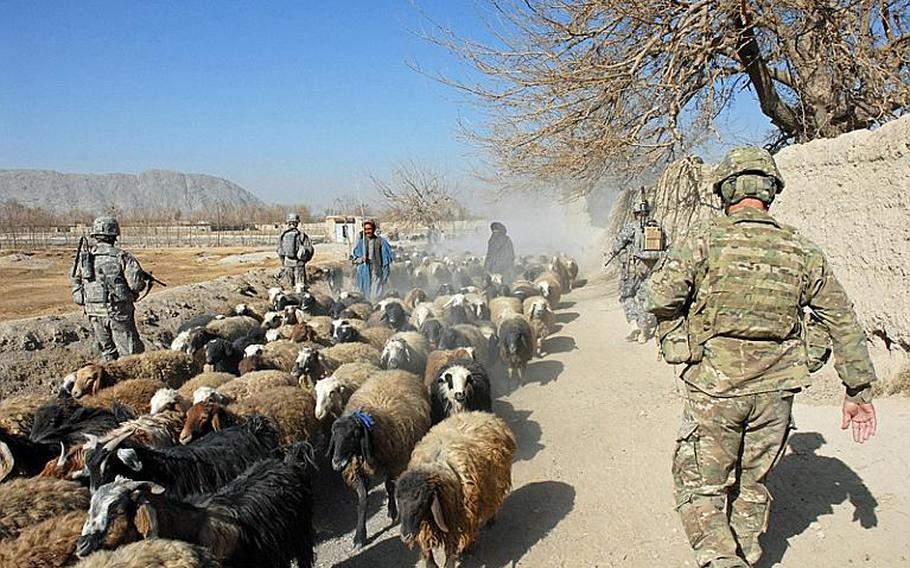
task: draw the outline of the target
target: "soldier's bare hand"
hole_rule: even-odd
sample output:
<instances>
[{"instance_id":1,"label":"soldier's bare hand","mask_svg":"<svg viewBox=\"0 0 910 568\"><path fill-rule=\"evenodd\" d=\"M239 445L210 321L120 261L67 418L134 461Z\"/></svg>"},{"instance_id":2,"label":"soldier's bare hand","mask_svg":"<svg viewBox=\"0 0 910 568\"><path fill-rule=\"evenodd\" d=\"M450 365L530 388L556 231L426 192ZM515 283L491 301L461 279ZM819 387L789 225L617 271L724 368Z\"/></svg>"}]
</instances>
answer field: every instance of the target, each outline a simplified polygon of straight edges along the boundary
<instances>
[{"instance_id":1,"label":"soldier's bare hand","mask_svg":"<svg viewBox=\"0 0 910 568\"><path fill-rule=\"evenodd\" d=\"M843 416L841 428L846 429L852 425L853 437L855 442L859 443L863 443L876 433L876 415L874 407L872 403L856 403L845 400L843 406Z\"/></svg>"}]
</instances>

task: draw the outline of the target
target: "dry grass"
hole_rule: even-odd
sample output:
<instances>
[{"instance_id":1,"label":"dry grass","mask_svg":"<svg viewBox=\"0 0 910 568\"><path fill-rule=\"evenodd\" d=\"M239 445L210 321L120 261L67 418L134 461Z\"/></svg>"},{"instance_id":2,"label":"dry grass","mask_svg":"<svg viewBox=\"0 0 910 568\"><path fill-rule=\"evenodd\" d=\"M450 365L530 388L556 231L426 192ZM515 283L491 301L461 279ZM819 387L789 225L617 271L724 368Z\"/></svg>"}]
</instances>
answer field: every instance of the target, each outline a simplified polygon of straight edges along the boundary
<instances>
[{"instance_id":1,"label":"dry grass","mask_svg":"<svg viewBox=\"0 0 910 568\"><path fill-rule=\"evenodd\" d=\"M71 302L69 277L74 251L59 248L33 253L18 253L12 250L0 252L0 280L3 284L3 292L0 296L0 321L43 315L61 314L74 311L77 307ZM222 248L195 248L139 249L135 253L143 267L168 284L169 288L206 281L223 276L242 274L255 269L277 270L279 266L272 247L247 248L243 247L226 247ZM252 255L258 253L267 253L246 262L221 262L224 258L239 255ZM333 252L320 250L317 254L317 261L331 257ZM152 295L166 289L156 285Z\"/></svg>"}]
</instances>

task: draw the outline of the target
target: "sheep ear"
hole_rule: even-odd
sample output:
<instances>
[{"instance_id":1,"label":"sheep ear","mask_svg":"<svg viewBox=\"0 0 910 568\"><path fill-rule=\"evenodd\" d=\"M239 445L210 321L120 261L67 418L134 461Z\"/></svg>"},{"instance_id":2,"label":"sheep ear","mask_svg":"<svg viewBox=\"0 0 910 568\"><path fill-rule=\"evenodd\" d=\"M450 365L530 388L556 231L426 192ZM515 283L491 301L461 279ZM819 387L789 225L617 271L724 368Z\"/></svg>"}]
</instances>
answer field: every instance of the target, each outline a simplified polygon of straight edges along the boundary
<instances>
[{"instance_id":1,"label":"sheep ear","mask_svg":"<svg viewBox=\"0 0 910 568\"><path fill-rule=\"evenodd\" d=\"M441 504L438 495L434 493L431 504L431 510L435 524L445 533L450 532L446 524Z\"/></svg>"},{"instance_id":2,"label":"sheep ear","mask_svg":"<svg viewBox=\"0 0 910 568\"><path fill-rule=\"evenodd\" d=\"M363 431L363 435L361 439L361 451L364 461L372 461L372 449L370 437L370 432L364 426Z\"/></svg>"},{"instance_id":3,"label":"sheep ear","mask_svg":"<svg viewBox=\"0 0 910 568\"><path fill-rule=\"evenodd\" d=\"M139 506L136 511L134 523L138 532L142 535L144 539L156 538L159 532L158 527L158 522L156 510L150 505L146 503Z\"/></svg>"},{"instance_id":4,"label":"sheep ear","mask_svg":"<svg viewBox=\"0 0 910 568\"><path fill-rule=\"evenodd\" d=\"M131 448L121 448L117 450L116 454L122 463L134 471L140 471L142 468L142 464L135 450Z\"/></svg>"},{"instance_id":5,"label":"sheep ear","mask_svg":"<svg viewBox=\"0 0 910 568\"><path fill-rule=\"evenodd\" d=\"M0 480L5 479L13 470L15 462L13 455L6 443L0 441Z\"/></svg>"},{"instance_id":6,"label":"sheep ear","mask_svg":"<svg viewBox=\"0 0 910 568\"><path fill-rule=\"evenodd\" d=\"M100 380L98 377L94 377L88 380L91 384L91 393L93 396L98 394L98 392L100 389Z\"/></svg>"},{"instance_id":7,"label":"sheep ear","mask_svg":"<svg viewBox=\"0 0 910 568\"><path fill-rule=\"evenodd\" d=\"M216 407L212 416L212 427L215 432L222 430L221 417L224 410L220 407Z\"/></svg>"}]
</instances>

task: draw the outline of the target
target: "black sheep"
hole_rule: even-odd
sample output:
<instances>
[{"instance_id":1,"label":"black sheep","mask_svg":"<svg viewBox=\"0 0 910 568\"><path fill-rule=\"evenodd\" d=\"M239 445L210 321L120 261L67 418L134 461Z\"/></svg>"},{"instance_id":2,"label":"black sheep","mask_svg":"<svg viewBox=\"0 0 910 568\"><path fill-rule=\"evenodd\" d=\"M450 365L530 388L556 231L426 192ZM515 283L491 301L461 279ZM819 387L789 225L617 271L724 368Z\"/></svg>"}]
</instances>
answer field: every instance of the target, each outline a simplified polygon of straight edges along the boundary
<instances>
[{"instance_id":1,"label":"black sheep","mask_svg":"<svg viewBox=\"0 0 910 568\"><path fill-rule=\"evenodd\" d=\"M427 339L430 345L431 350L436 350L440 348L441 340L448 328L444 323L434 318L429 318L421 326L419 330Z\"/></svg>"},{"instance_id":2,"label":"black sheep","mask_svg":"<svg viewBox=\"0 0 910 568\"><path fill-rule=\"evenodd\" d=\"M434 425L456 412L477 411L492 412L492 401L490 379L486 370L483 365L470 359L461 359L453 362L438 373L431 386L431 414Z\"/></svg>"},{"instance_id":3,"label":"black sheep","mask_svg":"<svg viewBox=\"0 0 910 568\"><path fill-rule=\"evenodd\" d=\"M31 477L41 472L48 461L56 457L61 448L52 444L34 442L23 436L8 432L0 427L0 481L11 475L18 477Z\"/></svg>"},{"instance_id":4,"label":"black sheep","mask_svg":"<svg viewBox=\"0 0 910 568\"><path fill-rule=\"evenodd\" d=\"M177 497L215 490L234 478L253 463L277 453L278 439L277 427L265 417L252 416L245 423L211 433L191 445L159 448L152 448L126 442L114 450L106 450L102 447L95 447L86 451L86 463L92 492L102 485L112 481L119 475L130 479L152 481L166 485Z\"/></svg>"},{"instance_id":5,"label":"black sheep","mask_svg":"<svg viewBox=\"0 0 910 568\"><path fill-rule=\"evenodd\" d=\"M408 322L408 315L403 305L397 302L387 302L384 307L384 312L382 318L391 328L397 331L414 331L415 327Z\"/></svg>"},{"instance_id":6,"label":"black sheep","mask_svg":"<svg viewBox=\"0 0 910 568\"><path fill-rule=\"evenodd\" d=\"M235 375L239 375L238 365L243 357L243 351L237 348L230 342L221 338L217 338L209 341L205 346L205 365L204 369L208 372L227 372Z\"/></svg>"},{"instance_id":7,"label":"black sheep","mask_svg":"<svg viewBox=\"0 0 910 568\"><path fill-rule=\"evenodd\" d=\"M315 533L312 522L313 509L311 479L312 449L308 444L291 445L284 459L271 458L257 462L216 492L186 501L177 500L162 486L151 482L120 479L101 487L93 496L88 520L77 543L77 555L84 556L97 549L103 543L114 516L123 515L130 519L152 520L148 523L136 523L138 529L147 533L142 536L181 540L206 547L225 566L287 567L294 560L300 568L310 568L314 561Z\"/></svg>"},{"instance_id":8,"label":"black sheep","mask_svg":"<svg viewBox=\"0 0 910 568\"><path fill-rule=\"evenodd\" d=\"M521 375L536 351L536 343L532 329L527 319L523 316L516 315L505 320L500 324L498 334L500 342L499 349L500 357L509 369L509 376L513 383L519 382Z\"/></svg>"},{"instance_id":9,"label":"black sheep","mask_svg":"<svg viewBox=\"0 0 910 568\"><path fill-rule=\"evenodd\" d=\"M318 296L306 291L301 297L300 309L310 316L327 316L331 314L335 303L331 297L322 295Z\"/></svg>"},{"instance_id":10,"label":"black sheep","mask_svg":"<svg viewBox=\"0 0 910 568\"><path fill-rule=\"evenodd\" d=\"M29 439L34 442L48 445L59 449L59 443L67 447L85 442L85 434L100 436L115 428L123 421L130 418L126 413L117 416L114 412L100 408L84 407L69 395L63 395L36 410Z\"/></svg>"}]
</instances>

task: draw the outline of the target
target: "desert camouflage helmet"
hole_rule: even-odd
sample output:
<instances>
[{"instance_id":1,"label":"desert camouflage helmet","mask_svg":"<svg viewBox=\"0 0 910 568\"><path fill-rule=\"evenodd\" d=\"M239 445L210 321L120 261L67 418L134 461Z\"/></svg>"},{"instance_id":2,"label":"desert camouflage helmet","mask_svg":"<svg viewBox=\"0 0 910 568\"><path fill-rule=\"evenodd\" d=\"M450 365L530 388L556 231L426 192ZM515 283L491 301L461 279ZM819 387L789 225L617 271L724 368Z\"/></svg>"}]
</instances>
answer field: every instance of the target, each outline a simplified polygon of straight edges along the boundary
<instances>
[{"instance_id":1,"label":"desert camouflage helmet","mask_svg":"<svg viewBox=\"0 0 910 568\"><path fill-rule=\"evenodd\" d=\"M300 217L298 213L297 213L292 212L287 214L286 222L291 223L291 222L298 223L300 222Z\"/></svg>"},{"instance_id":2,"label":"desert camouflage helmet","mask_svg":"<svg viewBox=\"0 0 910 568\"><path fill-rule=\"evenodd\" d=\"M650 215L651 209L650 205L646 201L642 201L635 206L633 210L633 215L638 216L644 216L646 217Z\"/></svg>"},{"instance_id":3,"label":"desert camouflage helmet","mask_svg":"<svg viewBox=\"0 0 910 568\"><path fill-rule=\"evenodd\" d=\"M767 150L753 146L735 148L726 154L723 160L715 167L713 187L714 192L727 203L732 203L746 197L755 197L769 204L784 187L784 182L772 156ZM744 175L755 175L773 178L774 183L768 185L751 183L747 184L724 184L730 179Z\"/></svg>"},{"instance_id":4,"label":"desert camouflage helmet","mask_svg":"<svg viewBox=\"0 0 910 568\"><path fill-rule=\"evenodd\" d=\"M118 237L120 236L120 227L117 219L111 216L101 216L96 218L93 222L90 234L93 237L99 236Z\"/></svg>"}]
</instances>

